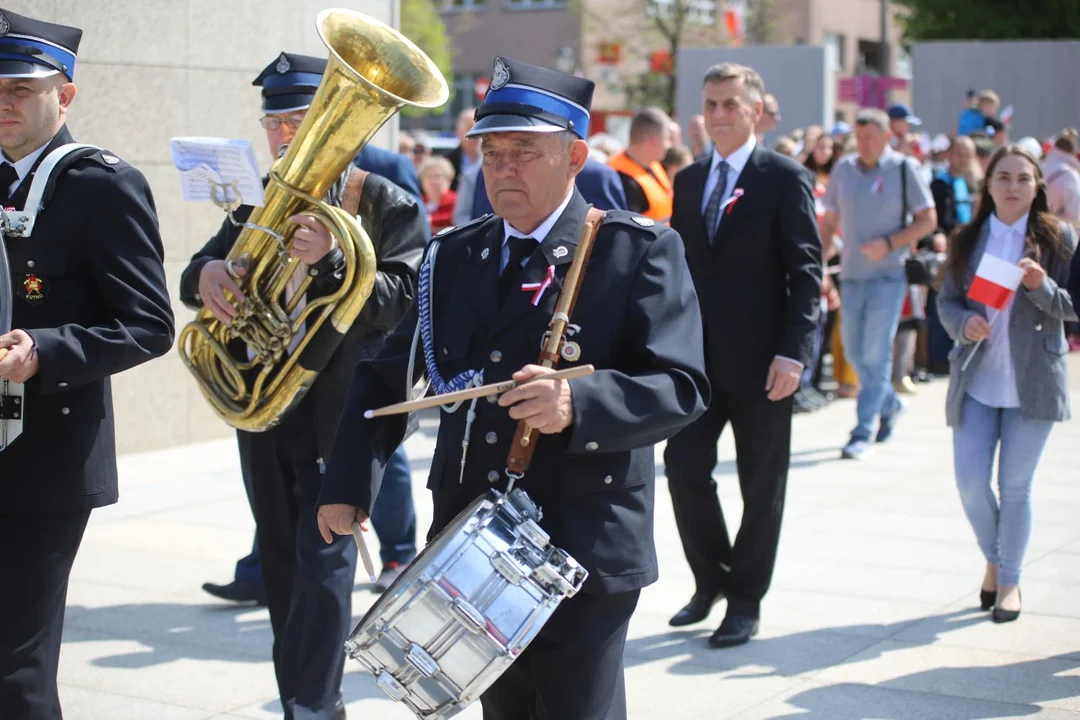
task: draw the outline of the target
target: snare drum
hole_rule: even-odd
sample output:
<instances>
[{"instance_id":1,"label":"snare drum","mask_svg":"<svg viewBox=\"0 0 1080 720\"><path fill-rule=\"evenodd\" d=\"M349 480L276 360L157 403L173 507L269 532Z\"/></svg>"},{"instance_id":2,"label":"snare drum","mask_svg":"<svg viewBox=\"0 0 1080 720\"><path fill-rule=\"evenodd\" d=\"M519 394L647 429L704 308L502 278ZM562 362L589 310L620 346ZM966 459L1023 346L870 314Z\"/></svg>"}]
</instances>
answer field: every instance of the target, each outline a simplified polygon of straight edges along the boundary
<instances>
[{"instance_id":1,"label":"snare drum","mask_svg":"<svg viewBox=\"0 0 1080 720\"><path fill-rule=\"evenodd\" d=\"M390 697L407 705L419 719L451 718L480 696L510 666L542 628L562 600L578 593L588 574L570 555L551 545L547 533L538 525L542 513L521 488L504 495L493 489L465 509L422 552L371 608L345 642L346 652L375 674L376 684Z\"/></svg>"}]
</instances>

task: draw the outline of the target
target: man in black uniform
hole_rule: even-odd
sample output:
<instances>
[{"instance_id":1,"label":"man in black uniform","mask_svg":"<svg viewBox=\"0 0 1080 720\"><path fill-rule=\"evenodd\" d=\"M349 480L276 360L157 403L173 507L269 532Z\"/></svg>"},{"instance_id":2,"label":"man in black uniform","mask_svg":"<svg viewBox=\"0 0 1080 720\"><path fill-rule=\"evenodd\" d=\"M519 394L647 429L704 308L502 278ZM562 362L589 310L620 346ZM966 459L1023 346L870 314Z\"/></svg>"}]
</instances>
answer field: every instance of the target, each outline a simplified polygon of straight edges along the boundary
<instances>
[{"instance_id":1,"label":"man in black uniform","mask_svg":"<svg viewBox=\"0 0 1080 720\"><path fill-rule=\"evenodd\" d=\"M274 636L273 658L285 718L344 718L340 687L345 661L343 645L349 629L357 547L344 537L329 549L319 540L314 507L323 481L324 457L328 457L355 365L375 356L388 333L397 325L414 300L417 271L427 239L418 203L387 179L349 167L328 193L328 202L359 215L374 247L378 263L374 288L360 315L307 394L276 427L261 433L238 432L241 467L255 518L263 578ZM290 144L313 98L327 60L283 52L254 81L263 87L264 125L274 155ZM181 278L181 299L190 308L208 307L220 321L228 322L237 311L224 295L223 289L244 300L224 261L241 230L226 218L217 234L194 256ZM292 253L312 277L305 301L335 292L344 280L344 254L324 226L309 215L295 215L290 220L298 225ZM253 208L244 205L235 214L238 221L245 222ZM240 341L232 351L245 360L247 347Z\"/></svg>"},{"instance_id":2,"label":"man in black uniform","mask_svg":"<svg viewBox=\"0 0 1080 720\"><path fill-rule=\"evenodd\" d=\"M7 720L52 720L61 714L56 682L69 574L92 509L117 502L118 493L110 376L168 352L175 330L163 269L163 250L151 191L142 173L106 151L88 148L66 156L51 173L40 165L58 148L73 142L64 122L76 93L73 77L81 30L31 19L0 10L0 201L5 208L24 209L34 182L54 178L29 237L4 237L15 297L0 297L0 307L12 307L12 330L0 337L0 379L24 384L23 432L0 453L0 578L0 718ZM11 418L12 398L0 404L4 418Z\"/></svg>"},{"instance_id":3,"label":"man in black uniform","mask_svg":"<svg viewBox=\"0 0 1080 720\"><path fill-rule=\"evenodd\" d=\"M654 477L653 447L701 414L708 400L700 313L679 236L661 224L625 211L610 211L601 224L572 318L581 362L595 365L596 373L570 382L538 379L491 402L477 403L466 462L462 471L463 438L470 412L443 412L429 480L435 502L430 540L488 488L505 489L507 456L519 419L539 431L531 469L518 484L543 508L543 525L553 544L566 550L591 573L581 593L563 602L530 646L482 697L485 719L601 720L627 717L622 658L628 625L641 589L657 579L657 563L653 539ZM488 193L497 213L442 234L434 278L429 347L416 360L417 371L425 368L438 394L462 372L482 371L484 383L527 379L550 372L535 364L588 209L573 181L588 157L587 136L593 82L503 58L497 58L490 89L471 133L481 138L482 166ZM373 501L381 468L401 441L407 424L404 415L365 421L364 410L405 400L410 349L418 313L412 310L375 361L357 368L320 499L319 522L324 535L349 533L353 518L364 519Z\"/></svg>"}]
</instances>

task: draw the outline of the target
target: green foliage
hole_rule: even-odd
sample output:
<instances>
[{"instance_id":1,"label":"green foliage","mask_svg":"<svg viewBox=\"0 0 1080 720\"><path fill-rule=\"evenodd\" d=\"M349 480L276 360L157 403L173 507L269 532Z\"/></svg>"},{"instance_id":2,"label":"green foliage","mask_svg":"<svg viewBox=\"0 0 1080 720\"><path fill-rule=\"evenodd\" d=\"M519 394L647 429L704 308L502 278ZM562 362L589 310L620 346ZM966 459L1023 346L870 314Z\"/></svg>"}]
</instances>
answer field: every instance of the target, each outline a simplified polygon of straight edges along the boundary
<instances>
[{"instance_id":1,"label":"green foliage","mask_svg":"<svg viewBox=\"0 0 1080 720\"><path fill-rule=\"evenodd\" d=\"M428 55L445 77L452 90L452 58L451 45L444 23L431 0L400 0L400 31ZM429 114L442 115L443 108L428 110L405 108L400 112L404 115L416 117Z\"/></svg>"},{"instance_id":2,"label":"green foliage","mask_svg":"<svg viewBox=\"0 0 1080 720\"><path fill-rule=\"evenodd\" d=\"M1026 5L1015 0L893 0L897 6L904 6L907 12L898 13L897 19L903 29L905 43L933 40L950 40L1069 39L1080 38L1080 0L1040 0Z\"/></svg>"}]
</instances>

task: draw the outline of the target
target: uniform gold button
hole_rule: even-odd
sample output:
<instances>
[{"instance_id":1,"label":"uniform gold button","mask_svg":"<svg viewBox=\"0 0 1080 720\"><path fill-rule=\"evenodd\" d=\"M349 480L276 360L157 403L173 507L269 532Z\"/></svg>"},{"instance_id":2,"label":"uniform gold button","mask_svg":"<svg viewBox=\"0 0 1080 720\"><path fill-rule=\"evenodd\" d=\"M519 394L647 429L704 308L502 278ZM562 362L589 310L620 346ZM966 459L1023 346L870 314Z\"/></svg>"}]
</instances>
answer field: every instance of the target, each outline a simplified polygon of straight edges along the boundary
<instances>
[{"instance_id":1,"label":"uniform gold button","mask_svg":"<svg viewBox=\"0 0 1080 720\"><path fill-rule=\"evenodd\" d=\"M588 451L594 451L598 449L598 445L595 441L591 441L586 443L585 448Z\"/></svg>"},{"instance_id":2,"label":"uniform gold button","mask_svg":"<svg viewBox=\"0 0 1080 720\"><path fill-rule=\"evenodd\" d=\"M63 407L61 410L62 415L66 415L70 414L70 410L68 407Z\"/></svg>"},{"instance_id":3,"label":"uniform gold button","mask_svg":"<svg viewBox=\"0 0 1080 720\"><path fill-rule=\"evenodd\" d=\"M488 395L486 399L489 403L493 404L497 403L499 398L497 394L491 394L493 395Z\"/></svg>"},{"instance_id":4,"label":"uniform gold button","mask_svg":"<svg viewBox=\"0 0 1080 720\"><path fill-rule=\"evenodd\" d=\"M32 268L36 267L35 266L35 262L32 260L28 260L27 263L27 267Z\"/></svg>"},{"instance_id":5,"label":"uniform gold button","mask_svg":"<svg viewBox=\"0 0 1080 720\"><path fill-rule=\"evenodd\" d=\"M1041 331L1042 329L1042 325L1040 324L1036 324L1034 328L1036 332L1037 331Z\"/></svg>"},{"instance_id":6,"label":"uniform gold button","mask_svg":"<svg viewBox=\"0 0 1080 720\"><path fill-rule=\"evenodd\" d=\"M608 475L604 477L604 483L607 484L611 484L613 481L613 477L610 475Z\"/></svg>"},{"instance_id":7,"label":"uniform gold button","mask_svg":"<svg viewBox=\"0 0 1080 720\"><path fill-rule=\"evenodd\" d=\"M487 478L490 483L494 483L498 481L500 476L499 472L493 470L489 472Z\"/></svg>"},{"instance_id":8,"label":"uniform gold button","mask_svg":"<svg viewBox=\"0 0 1080 720\"><path fill-rule=\"evenodd\" d=\"M442 354L445 356L447 356L449 352L448 348L444 347L442 349Z\"/></svg>"},{"instance_id":9,"label":"uniform gold button","mask_svg":"<svg viewBox=\"0 0 1080 720\"><path fill-rule=\"evenodd\" d=\"M497 434L494 432L488 432L485 437L486 442L489 444L495 444L498 440Z\"/></svg>"},{"instance_id":10,"label":"uniform gold button","mask_svg":"<svg viewBox=\"0 0 1080 720\"><path fill-rule=\"evenodd\" d=\"M499 350L495 350L490 354L490 358L491 362L496 363L501 362L502 358L502 354Z\"/></svg>"},{"instance_id":11,"label":"uniform gold button","mask_svg":"<svg viewBox=\"0 0 1080 720\"><path fill-rule=\"evenodd\" d=\"M57 384L59 388L64 388L68 386L69 385L65 382L62 381Z\"/></svg>"}]
</instances>

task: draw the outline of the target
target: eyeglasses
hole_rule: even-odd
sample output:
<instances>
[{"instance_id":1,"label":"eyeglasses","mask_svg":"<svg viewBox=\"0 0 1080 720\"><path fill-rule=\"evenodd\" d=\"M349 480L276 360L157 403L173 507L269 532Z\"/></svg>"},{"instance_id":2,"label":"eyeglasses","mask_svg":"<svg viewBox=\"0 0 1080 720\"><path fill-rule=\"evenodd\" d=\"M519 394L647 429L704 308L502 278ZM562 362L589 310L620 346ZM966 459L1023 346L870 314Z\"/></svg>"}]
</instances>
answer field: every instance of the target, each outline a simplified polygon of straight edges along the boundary
<instances>
[{"instance_id":1,"label":"eyeglasses","mask_svg":"<svg viewBox=\"0 0 1080 720\"><path fill-rule=\"evenodd\" d=\"M306 116L304 115L284 117L268 115L260 118L260 123L264 129L271 131L277 131L283 124L295 131L299 128Z\"/></svg>"}]
</instances>

